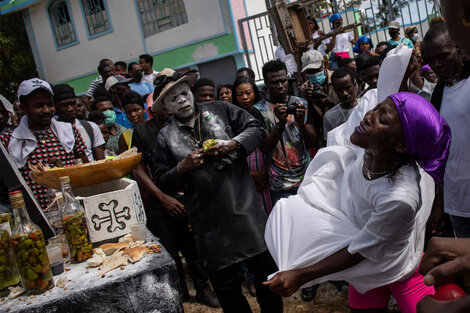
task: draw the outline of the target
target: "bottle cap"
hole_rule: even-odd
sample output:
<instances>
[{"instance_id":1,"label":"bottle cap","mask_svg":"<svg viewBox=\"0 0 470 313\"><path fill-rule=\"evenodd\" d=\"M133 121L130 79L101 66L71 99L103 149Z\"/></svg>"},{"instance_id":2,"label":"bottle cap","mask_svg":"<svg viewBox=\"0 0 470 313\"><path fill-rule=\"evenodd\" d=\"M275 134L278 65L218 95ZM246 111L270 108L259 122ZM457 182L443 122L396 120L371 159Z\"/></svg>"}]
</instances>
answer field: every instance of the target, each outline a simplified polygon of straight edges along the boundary
<instances>
[{"instance_id":1,"label":"bottle cap","mask_svg":"<svg viewBox=\"0 0 470 313\"><path fill-rule=\"evenodd\" d=\"M25 207L25 204L22 192L21 190L17 190L9 193L9 196L12 208L15 209L21 208Z\"/></svg>"},{"instance_id":2,"label":"bottle cap","mask_svg":"<svg viewBox=\"0 0 470 313\"><path fill-rule=\"evenodd\" d=\"M70 180L69 176L61 176L63 177L59 177L59 180L58 178L60 184L67 183L71 182L70 181Z\"/></svg>"}]
</instances>

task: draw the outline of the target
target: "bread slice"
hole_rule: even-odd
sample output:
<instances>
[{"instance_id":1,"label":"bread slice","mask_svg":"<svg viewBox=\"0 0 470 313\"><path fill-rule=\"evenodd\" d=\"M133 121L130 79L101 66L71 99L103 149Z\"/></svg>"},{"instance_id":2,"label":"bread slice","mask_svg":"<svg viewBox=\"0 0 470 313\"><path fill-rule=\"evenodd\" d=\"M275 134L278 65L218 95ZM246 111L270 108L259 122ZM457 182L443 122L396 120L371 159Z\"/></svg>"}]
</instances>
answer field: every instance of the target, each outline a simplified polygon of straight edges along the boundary
<instances>
[{"instance_id":1,"label":"bread slice","mask_svg":"<svg viewBox=\"0 0 470 313\"><path fill-rule=\"evenodd\" d=\"M113 255L106 258L103 263L101 267L101 271L98 276L104 277L105 274L119 267L124 266L128 264L128 258L122 255L122 251L116 251Z\"/></svg>"},{"instance_id":2,"label":"bread slice","mask_svg":"<svg viewBox=\"0 0 470 313\"><path fill-rule=\"evenodd\" d=\"M122 243L106 243L99 246L99 248L103 250L103 251L107 256L112 254L116 251L124 249L126 249L129 247L128 243L120 242Z\"/></svg>"},{"instance_id":3,"label":"bread slice","mask_svg":"<svg viewBox=\"0 0 470 313\"><path fill-rule=\"evenodd\" d=\"M147 254L148 250L146 246L138 246L136 247L123 250L123 256L128 256L128 260L132 263L134 263L140 260Z\"/></svg>"}]
</instances>

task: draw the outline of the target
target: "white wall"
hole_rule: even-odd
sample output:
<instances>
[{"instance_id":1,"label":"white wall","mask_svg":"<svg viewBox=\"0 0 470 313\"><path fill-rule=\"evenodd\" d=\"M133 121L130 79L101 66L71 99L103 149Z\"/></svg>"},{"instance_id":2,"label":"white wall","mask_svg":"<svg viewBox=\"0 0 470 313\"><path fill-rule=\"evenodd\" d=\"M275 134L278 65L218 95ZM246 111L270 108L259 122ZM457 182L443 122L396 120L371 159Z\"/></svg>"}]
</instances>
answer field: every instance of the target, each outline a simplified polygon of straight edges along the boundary
<instances>
[{"instance_id":1,"label":"white wall","mask_svg":"<svg viewBox=\"0 0 470 313\"><path fill-rule=\"evenodd\" d=\"M248 16L254 15L260 13L265 12L267 11L266 7L266 3L265 0L244 0L245 2L247 12Z\"/></svg>"},{"instance_id":2,"label":"white wall","mask_svg":"<svg viewBox=\"0 0 470 313\"><path fill-rule=\"evenodd\" d=\"M47 7L48 1L44 1L29 8L29 13L46 79L53 83L70 79L89 72L96 71L99 60L103 58L109 58L113 60L128 60L136 57L145 51L139 28L139 22L135 10L134 1L126 0L107 0L113 32L90 40L88 38L87 33L79 0L68 0L79 44L57 51L55 46L53 34L48 20Z\"/></svg>"},{"instance_id":3,"label":"white wall","mask_svg":"<svg viewBox=\"0 0 470 313\"><path fill-rule=\"evenodd\" d=\"M176 27L156 34L146 38L146 45L149 53L153 53L166 50L175 47L183 45L187 43L210 37L225 32L225 28L219 0L184 0L188 21L189 22Z\"/></svg>"}]
</instances>

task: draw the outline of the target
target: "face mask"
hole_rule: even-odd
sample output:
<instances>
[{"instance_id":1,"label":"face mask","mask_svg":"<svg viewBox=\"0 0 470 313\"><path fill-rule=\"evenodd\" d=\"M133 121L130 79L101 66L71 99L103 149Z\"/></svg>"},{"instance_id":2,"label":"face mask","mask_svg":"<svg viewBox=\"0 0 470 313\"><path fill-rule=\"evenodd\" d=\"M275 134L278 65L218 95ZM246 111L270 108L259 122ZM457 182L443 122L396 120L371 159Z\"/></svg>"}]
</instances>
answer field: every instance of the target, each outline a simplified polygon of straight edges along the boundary
<instances>
[{"instance_id":1,"label":"face mask","mask_svg":"<svg viewBox=\"0 0 470 313\"><path fill-rule=\"evenodd\" d=\"M116 112L115 114L114 110L106 110L108 111L104 111L103 113L105 117L105 125L107 126L111 126L115 123L116 117Z\"/></svg>"},{"instance_id":2,"label":"face mask","mask_svg":"<svg viewBox=\"0 0 470 313\"><path fill-rule=\"evenodd\" d=\"M389 31L389 35L393 38L397 36L399 33L400 32L394 31Z\"/></svg>"},{"instance_id":3,"label":"face mask","mask_svg":"<svg viewBox=\"0 0 470 313\"><path fill-rule=\"evenodd\" d=\"M420 38L419 34L415 33L411 36L411 37L413 41L416 41L420 39Z\"/></svg>"},{"instance_id":4,"label":"face mask","mask_svg":"<svg viewBox=\"0 0 470 313\"><path fill-rule=\"evenodd\" d=\"M317 84L321 85L325 82L326 78L326 77L323 71L318 73L307 75L308 80L313 84Z\"/></svg>"}]
</instances>

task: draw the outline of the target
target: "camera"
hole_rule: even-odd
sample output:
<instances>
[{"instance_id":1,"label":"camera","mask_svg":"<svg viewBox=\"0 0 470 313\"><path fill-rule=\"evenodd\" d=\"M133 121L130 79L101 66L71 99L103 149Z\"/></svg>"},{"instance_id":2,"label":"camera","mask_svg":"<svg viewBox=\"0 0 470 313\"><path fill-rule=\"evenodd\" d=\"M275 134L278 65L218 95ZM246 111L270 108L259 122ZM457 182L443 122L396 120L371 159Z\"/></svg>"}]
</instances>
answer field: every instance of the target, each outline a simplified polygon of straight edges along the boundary
<instances>
[{"instance_id":1,"label":"camera","mask_svg":"<svg viewBox=\"0 0 470 313\"><path fill-rule=\"evenodd\" d=\"M323 97L323 90L322 86L318 84L314 84L314 88L312 96L313 99L319 99Z\"/></svg>"},{"instance_id":2,"label":"camera","mask_svg":"<svg viewBox=\"0 0 470 313\"><path fill-rule=\"evenodd\" d=\"M295 98L289 97L289 100L286 105L286 111L287 115L293 114L294 116L296 113L297 109L299 106Z\"/></svg>"},{"instance_id":3,"label":"camera","mask_svg":"<svg viewBox=\"0 0 470 313\"><path fill-rule=\"evenodd\" d=\"M287 115L293 114L294 116L296 112L298 106L297 103L292 103L294 104L287 104L287 109L286 111Z\"/></svg>"}]
</instances>

